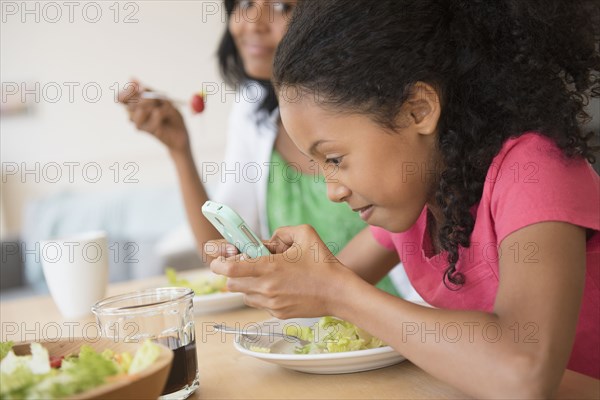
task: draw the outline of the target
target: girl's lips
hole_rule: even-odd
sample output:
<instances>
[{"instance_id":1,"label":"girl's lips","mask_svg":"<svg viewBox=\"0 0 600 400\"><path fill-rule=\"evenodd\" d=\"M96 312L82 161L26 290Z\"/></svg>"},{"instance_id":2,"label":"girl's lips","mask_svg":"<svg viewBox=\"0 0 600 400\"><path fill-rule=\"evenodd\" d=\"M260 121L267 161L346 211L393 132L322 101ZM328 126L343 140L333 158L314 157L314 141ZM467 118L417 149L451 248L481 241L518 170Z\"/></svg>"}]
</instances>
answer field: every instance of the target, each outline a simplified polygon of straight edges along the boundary
<instances>
[{"instance_id":1,"label":"girl's lips","mask_svg":"<svg viewBox=\"0 0 600 400\"><path fill-rule=\"evenodd\" d=\"M369 219L373 211L373 206L371 205L358 209L354 210L360 213L359 214L360 218L366 221Z\"/></svg>"}]
</instances>

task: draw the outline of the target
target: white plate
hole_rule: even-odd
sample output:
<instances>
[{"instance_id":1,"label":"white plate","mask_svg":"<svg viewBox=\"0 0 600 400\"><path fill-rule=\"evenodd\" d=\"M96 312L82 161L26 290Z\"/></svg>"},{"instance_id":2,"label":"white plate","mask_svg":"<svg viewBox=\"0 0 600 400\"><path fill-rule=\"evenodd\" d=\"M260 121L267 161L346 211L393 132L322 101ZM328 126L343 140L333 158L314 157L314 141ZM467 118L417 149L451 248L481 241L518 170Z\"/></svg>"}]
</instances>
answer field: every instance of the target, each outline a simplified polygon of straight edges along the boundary
<instances>
[{"instance_id":1,"label":"white plate","mask_svg":"<svg viewBox=\"0 0 600 400\"><path fill-rule=\"evenodd\" d=\"M214 313L240 308L245 306L244 299L244 295L240 293L225 292L221 293L217 293L204 295L197 295L193 298L194 308L194 314L198 315Z\"/></svg>"},{"instance_id":2,"label":"white plate","mask_svg":"<svg viewBox=\"0 0 600 400\"><path fill-rule=\"evenodd\" d=\"M223 292L216 293L201 295L195 295L193 299L195 315L201 315L221 312L240 308L245 306L243 293ZM203 278L208 279L218 276L209 270L202 270L200 271L177 273L177 277L189 280L191 283Z\"/></svg>"},{"instance_id":3,"label":"white plate","mask_svg":"<svg viewBox=\"0 0 600 400\"><path fill-rule=\"evenodd\" d=\"M294 349L298 343L284 339L267 336L253 337L237 335L233 346L242 353L289 369L308 373L321 374L340 374L366 371L381 368L402 362L406 359L389 346L372 349L335 353L313 354L295 354ZM303 318L284 320L272 319L258 324L260 329L267 331L282 332L284 326L290 324L305 326L311 326L319 319L315 318ZM270 349L271 353L263 353L250 350L253 345ZM257 327L254 323L252 327L247 327L248 332L255 331Z\"/></svg>"}]
</instances>

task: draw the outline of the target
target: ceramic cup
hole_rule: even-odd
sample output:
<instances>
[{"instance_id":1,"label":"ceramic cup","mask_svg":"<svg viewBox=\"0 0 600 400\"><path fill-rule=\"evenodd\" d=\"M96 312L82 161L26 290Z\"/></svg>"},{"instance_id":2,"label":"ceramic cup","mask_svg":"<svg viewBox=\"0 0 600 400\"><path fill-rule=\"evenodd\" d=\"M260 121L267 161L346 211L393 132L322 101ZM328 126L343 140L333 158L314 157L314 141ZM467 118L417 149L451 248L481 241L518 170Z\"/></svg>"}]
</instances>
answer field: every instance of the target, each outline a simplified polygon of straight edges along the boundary
<instances>
[{"instance_id":1,"label":"ceramic cup","mask_svg":"<svg viewBox=\"0 0 600 400\"><path fill-rule=\"evenodd\" d=\"M48 240L41 242L40 252L43 272L51 295L62 315L67 318L79 318L91 313L91 308L96 302L105 297L109 274L107 236L105 232L95 231L58 239Z\"/></svg>"}]
</instances>

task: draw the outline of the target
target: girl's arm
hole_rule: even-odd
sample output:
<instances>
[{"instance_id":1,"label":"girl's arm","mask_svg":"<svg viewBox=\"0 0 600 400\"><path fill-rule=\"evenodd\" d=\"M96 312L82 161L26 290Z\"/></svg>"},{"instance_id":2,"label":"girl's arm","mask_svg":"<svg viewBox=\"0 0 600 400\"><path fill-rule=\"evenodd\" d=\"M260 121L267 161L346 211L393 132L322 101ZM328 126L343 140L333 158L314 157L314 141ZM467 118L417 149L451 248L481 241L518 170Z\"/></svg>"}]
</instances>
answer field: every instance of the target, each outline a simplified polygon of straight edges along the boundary
<instances>
[{"instance_id":1,"label":"girl's arm","mask_svg":"<svg viewBox=\"0 0 600 400\"><path fill-rule=\"evenodd\" d=\"M377 242L367 226L351 240L347 244L337 256L338 260L344 265L360 276L361 278L374 285L378 282L400 261L396 252L388 250Z\"/></svg>"},{"instance_id":2,"label":"girl's arm","mask_svg":"<svg viewBox=\"0 0 600 400\"><path fill-rule=\"evenodd\" d=\"M391 345L417 365L439 378L476 397L526 398L535 397L549 398L555 391L566 366L572 347L584 287L586 250L584 229L567 223L547 222L528 226L506 237L500 245L500 284L493 313L429 309L384 296L358 280L352 280L345 289L344 302L336 302L334 314L355 323ZM529 244L539 250L534 260L515 259L511 247L517 245L520 249Z\"/></svg>"},{"instance_id":3,"label":"girl's arm","mask_svg":"<svg viewBox=\"0 0 600 400\"><path fill-rule=\"evenodd\" d=\"M426 371L475 397L513 398L550 397L558 386L572 348L585 279L585 234L582 228L566 223L546 222L529 226L509 235L500 245L500 284L493 313L424 308L378 290L333 258L311 227L284 228L276 232L271 250L281 253L249 261L234 257L228 259L218 258L210 264L214 272L229 276L229 290L243 292L248 305L266 309L278 318L304 317L333 315L358 325L378 337ZM521 247L532 244L539 250L533 263L523 259L515 259L510 247L516 244ZM362 254L361 258L368 259L369 254ZM315 243L321 251L315 252Z\"/></svg>"}]
</instances>

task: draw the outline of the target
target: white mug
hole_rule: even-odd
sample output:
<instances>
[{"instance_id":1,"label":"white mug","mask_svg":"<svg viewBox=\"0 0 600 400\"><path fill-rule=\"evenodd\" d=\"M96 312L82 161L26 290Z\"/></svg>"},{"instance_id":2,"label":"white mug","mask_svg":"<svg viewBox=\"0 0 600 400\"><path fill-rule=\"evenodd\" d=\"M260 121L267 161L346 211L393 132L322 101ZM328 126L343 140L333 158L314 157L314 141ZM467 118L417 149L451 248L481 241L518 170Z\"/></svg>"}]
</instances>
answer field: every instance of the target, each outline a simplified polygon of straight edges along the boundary
<instances>
[{"instance_id":1,"label":"white mug","mask_svg":"<svg viewBox=\"0 0 600 400\"><path fill-rule=\"evenodd\" d=\"M42 241L40 249L42 268L51 296L64 317L69 318L78 318L91 313L91 307L98 301L105 297L109 271L108 262L108 251L107 236L105 232L99 231L83 233L66 238Z\"/></svg>"}]
</instances>

